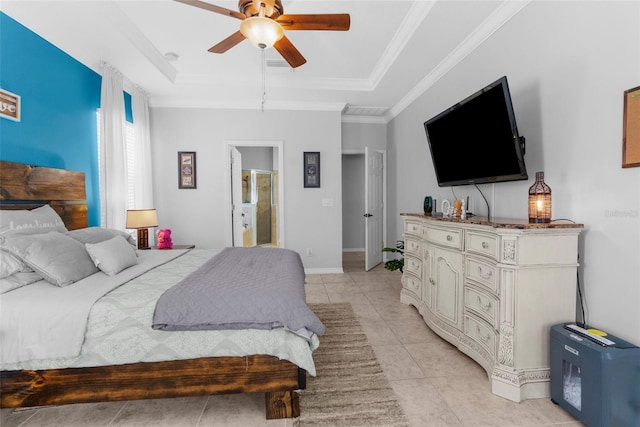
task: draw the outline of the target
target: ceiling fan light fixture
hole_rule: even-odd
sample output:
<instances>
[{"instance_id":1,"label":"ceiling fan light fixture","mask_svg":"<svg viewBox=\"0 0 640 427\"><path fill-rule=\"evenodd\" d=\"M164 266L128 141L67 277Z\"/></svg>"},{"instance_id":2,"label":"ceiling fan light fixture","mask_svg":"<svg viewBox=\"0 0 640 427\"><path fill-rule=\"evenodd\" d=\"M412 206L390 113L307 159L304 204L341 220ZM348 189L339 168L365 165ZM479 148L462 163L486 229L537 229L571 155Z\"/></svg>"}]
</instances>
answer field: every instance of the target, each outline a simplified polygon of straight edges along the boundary
<instances>
[{"instance_id":1,"label":"ceiling fan light fixture","mask_svg":"<svg viewBox=\"0 0 640 427\"><path fill-rule=\"evenodd\" d=\"M269 18L258 16L253 16L243 20L240 26L240 31L253 45L262 49L271 47L284 36L284 32L281 26L275 21Z\"/></svg>"}]
</instances>

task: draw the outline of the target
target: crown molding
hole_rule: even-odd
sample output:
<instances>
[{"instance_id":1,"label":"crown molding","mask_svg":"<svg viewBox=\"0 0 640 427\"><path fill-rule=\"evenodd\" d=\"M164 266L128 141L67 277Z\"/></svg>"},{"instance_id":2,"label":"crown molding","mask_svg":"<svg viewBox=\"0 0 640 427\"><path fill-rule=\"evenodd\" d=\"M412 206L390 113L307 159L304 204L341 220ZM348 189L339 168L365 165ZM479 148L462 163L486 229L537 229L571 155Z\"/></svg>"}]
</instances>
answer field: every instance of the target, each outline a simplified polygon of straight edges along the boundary
<instances>
[{"instance_id":1,"label":"crown molding","mask_svg":"<svg viewBox=\"0 0 640 427\"><path fill-rule=\"evenodd\" d=\"M485 19L481 24L454 49L428 74L409 92L397 103L389 109L385 116L387 122L394 118L412 103L465 58L481 45L486 40L510 20L514 16L530 3L533 0L524 0L512 1L506 0L501 3L492 14Z\"/></svg>"},{"instance_id":2,"label":"crown molding","mask_svg":"<svg viewBox=\"0 0 640 427\"><path fill-rule=\"evenodd\" d=\"M342 123L367 124L386 124L387 122L386 118L382 116L353 115L347 115L343 114L341 119Z\"/></svg>"},{"instance_id":3,"label":"crown molding","mask_svg":"<svg viewBox=\"0 0 640 427\"><path fill-rule=\"evenodd\" d=\"M400 25L398 30L390 41L368 80L369 84L372 88L376 88L394 63L399 55L404 49L433 7L437 1L414 1L409 11Z\"/></svg>"},{"instance_id":4,"label":"crown molding","mask_svg":"<svg viewBox=\"0 0 640 427\"><path fill-rule=\"evenodd\" d=\"M109 20L125 38L129 40L142 55L161 73L171 82L175 83L178 72L166 59L164 56L140 30L136 24L125 14L115 1L103 2L100 6L100 2L95 2L96 7L102 7L101 8L103 16ZM104 37L108 37L107 33Z\"/></svg>"},{"instance_id":5,"label":"crown molding","mask_svg":"<svg viewBox=\"0 0 640 427\"><path fill-rule=\"evenodd\" d=\"M279 111L283 110L306 111L341 112L347 107L345 103L294 102L266 101L263 108L260 98L253 101L248 101L230 102L227 100L208 100L180 98L170 97L172 98L152 98L149 103L151 108L183 108L206 109L237 110L250 110Z\"/></svg>"}]
</instances>

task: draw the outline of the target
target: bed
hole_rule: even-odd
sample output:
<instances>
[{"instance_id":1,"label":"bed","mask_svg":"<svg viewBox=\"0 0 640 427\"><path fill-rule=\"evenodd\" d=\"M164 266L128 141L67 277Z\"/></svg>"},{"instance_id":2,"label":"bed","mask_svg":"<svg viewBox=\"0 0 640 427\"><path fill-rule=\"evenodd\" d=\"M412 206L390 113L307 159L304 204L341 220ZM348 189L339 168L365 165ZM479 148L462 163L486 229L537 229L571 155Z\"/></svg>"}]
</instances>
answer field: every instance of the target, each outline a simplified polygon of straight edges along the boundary
<instances>
[{"instance_id":1,"label":"bed","mask_svg":"<svg viewBox=\"0 0 640 427\"><path fill-rule=\"evenodd\" d=\"M242 356L198 357L183 359L112 364L101 366L55 368L40 367L27 369L8 369L0 372L0 407L25 407L90 402L160 398L237 393L259 392L265 394L266 415L267 419L296 417L300 414L296 390L305 389L307 370L288 360L268 354L251 354ZM48 205L57 212L68 230L80 230L87 227L87 210L83 173L0 161L0 209L23 210ZM169 334L190 332L163 332Z\"/></svg>"}]
</instances>

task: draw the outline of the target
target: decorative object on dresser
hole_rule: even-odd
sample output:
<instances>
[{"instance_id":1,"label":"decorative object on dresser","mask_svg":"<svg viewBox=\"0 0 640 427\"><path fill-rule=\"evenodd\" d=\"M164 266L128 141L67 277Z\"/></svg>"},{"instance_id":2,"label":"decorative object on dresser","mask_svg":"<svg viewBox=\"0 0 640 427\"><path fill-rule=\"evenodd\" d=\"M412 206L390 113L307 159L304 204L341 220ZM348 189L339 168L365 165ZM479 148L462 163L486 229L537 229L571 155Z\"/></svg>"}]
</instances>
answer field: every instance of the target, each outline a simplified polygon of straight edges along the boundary
<instances>
[{"instance_id":1,"label":"decorative object on dresser","mask_svg":"<svg viewBox=\"0 0 640 427\"><path fill-rule=\"evenodd\" d=\"M137 248L141 250L150 249L148 234L148 228L158 226L157 214L155 209L145 209L141 210L127 210L126 223L126 229L137 229Z\"/></svg>"},{"instance_id":2,"label":"decorative object on dresser","mask_svg":"<svg viewBox=\"0 0 640 427\"><path fill-rule=\"evenodd\" d=\"M431 196L427 196L424 198L423 207L425 215L429 215L432 213L433 209L433 200Z\"/></svg>"},{"instance_id":3,"label":"decorative object on dresser","mask_svg":"<svg viewBox=\"0 0 640 427\"><path fill-rule=\"evenodd\" d=\"M552 206L551 191L550 187L544 182L544 172L536 172L536 179L533 185L529 188L528 203L528 207L529 223L550 223Z\"/></svg>"},{"instance_id":4,"label":"decorative object on dresser","mask_svg":"<svg viewBox=\"0 0 640 427\"><path fill-rule=\"evenodd\" d=\"M402 214L404 218L405 263L400 300L404 303L414 305L432 330L478 362L487 372L494 394L518 402L525 399L549 397L549 327L554 324L574 320L576 315L576 286L578 237L583 225L570 223L533 224L520 220L504 220L475 217L466 220L429 217L419 214Z\"/></svg>"}]
</instances>

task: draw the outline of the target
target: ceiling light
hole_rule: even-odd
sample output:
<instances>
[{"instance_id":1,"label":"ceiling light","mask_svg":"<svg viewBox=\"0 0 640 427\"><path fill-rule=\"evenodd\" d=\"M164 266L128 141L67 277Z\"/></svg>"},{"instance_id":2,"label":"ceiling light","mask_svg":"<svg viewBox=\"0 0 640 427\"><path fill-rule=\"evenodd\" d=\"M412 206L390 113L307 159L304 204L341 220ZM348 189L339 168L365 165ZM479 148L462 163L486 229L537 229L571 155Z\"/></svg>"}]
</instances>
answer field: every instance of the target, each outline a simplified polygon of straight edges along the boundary
<instances>
[{"instance_id":1,"label":"ceiling light","mask_svg":"<svg viewBox=\"0 0 640 427\"><path fill-rule=\"evenodd\" d=\"M271 47L279 40L283 37L284 33L280 25L275 21L271 19L259 16L254 16L243 20L240 26L240 32L255 46L263 49Z\"/></svg>"}]
</instances>

